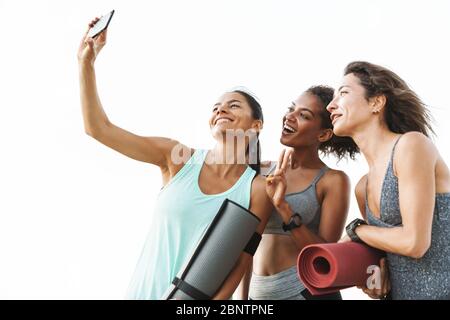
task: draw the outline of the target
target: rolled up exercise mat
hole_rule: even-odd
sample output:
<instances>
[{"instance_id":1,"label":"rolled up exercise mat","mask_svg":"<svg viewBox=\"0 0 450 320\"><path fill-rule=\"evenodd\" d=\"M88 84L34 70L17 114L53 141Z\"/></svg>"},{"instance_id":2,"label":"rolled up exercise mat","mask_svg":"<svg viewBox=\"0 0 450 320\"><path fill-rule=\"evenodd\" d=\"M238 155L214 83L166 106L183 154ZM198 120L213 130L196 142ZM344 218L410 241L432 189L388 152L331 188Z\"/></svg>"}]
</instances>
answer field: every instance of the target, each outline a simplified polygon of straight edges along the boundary
<instances>
[{"instance_id":1,"label":"rolled up exercise mat","mask_svg":"<svg viewBox=\"0 0 450 320\"><path fill-rule=\"evenodd\" d=\"M312 295L318 295L332 293L353 286L366 284L373 271L369 266L379 266L379 261L386 253L363 244L352 242L345 242L343 243L337 243L317 244L306 246L299 255L297 261L297 267L298 275L302 282Z\"/></svg>"},{"instance_id":2,"label":"rolled up exercise mat","mask_svg":"<svg viewBox=\"0 0 450 320\"><path fill-rule=\"evenodd\" d=\"M236 203L228 199L225 199L215 217L199 242L191 257L177 275L168 289L165 293L162 299L167 300L175 299L178 300L207 300L212 298L235 265L240 255L244 250L248 253L253 254L261 238L259 234L255 232L261 220L248 210Z\"/></svg>"}]
</instances>

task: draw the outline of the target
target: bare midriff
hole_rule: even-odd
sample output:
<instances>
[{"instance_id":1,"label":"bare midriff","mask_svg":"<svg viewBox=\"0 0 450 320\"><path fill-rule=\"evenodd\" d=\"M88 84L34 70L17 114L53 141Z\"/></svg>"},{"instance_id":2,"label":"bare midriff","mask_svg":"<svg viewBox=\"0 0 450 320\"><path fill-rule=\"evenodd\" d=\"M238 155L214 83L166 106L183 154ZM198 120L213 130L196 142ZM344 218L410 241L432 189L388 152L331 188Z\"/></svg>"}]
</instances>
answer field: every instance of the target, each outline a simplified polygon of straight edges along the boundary
<instances>
[{"instance_id":1,"label":"bare midriff","mask_svg":"<svg viewBox=\"0 0 450 320\"><path fill-rule=\"evenodd\" d=\"M263 234L262 239L253 259L253 273L264 276L273 275L296 265L298 256L301 250L299 249L290 235L268 234Z\"/></svg>"}]
</instances>

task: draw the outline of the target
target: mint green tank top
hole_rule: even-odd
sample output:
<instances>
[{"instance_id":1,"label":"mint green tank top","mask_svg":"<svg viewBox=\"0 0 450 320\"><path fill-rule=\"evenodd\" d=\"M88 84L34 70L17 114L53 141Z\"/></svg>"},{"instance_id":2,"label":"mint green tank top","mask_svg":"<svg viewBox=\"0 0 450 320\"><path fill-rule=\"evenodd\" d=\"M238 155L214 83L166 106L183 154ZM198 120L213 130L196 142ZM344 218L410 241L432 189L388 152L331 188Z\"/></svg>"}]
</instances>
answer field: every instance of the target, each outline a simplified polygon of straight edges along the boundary
<instances>
[{"instance_id":1,"label":"mint green tank top","mask_svg":"<svg viewBox=\"0 0 450 320\"><path fill-rule=\"evenodd\" d=\"M180 170L160 192L157 198L156 204L150 229L127 292L126 299L160 299L184 264L191 256L202 236L218 211L223 201L227 198L236 202L248 209L250 204L251 185L256 172L249 166L236 183L228 190L220 194L206 195L200 190L198 182L201 169L208 150L196 150L193 155ZM223 236L232 238L232 234Z\"/></svg>"}]
</instances>

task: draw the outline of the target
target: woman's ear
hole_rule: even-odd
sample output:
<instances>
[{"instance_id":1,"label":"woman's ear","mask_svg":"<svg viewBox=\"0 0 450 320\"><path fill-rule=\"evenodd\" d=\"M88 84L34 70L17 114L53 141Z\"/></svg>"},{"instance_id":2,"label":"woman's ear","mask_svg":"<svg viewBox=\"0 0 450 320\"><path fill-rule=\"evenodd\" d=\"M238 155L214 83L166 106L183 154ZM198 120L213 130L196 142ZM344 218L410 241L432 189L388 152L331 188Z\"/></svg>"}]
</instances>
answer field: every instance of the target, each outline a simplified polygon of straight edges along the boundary
<instances>
[{"instance_id":1,"label":"woman's ear","mask_svg":"<svg viewBox=\"0 0 450 320\"><path fill-rule=\"evenodd\" d=\"M318 138L319 142L323 143L331 139L333 135L333 130L331 129L325 129L323 130L322 130Z\"/></svg>"},{"instance_id":2,"label":"woman's ear","mask_svg":"<svg viewBox=\"0 0 450 320\"><path fill-rule=\"evenodd\" d=\"M263 128L263 122L260 120L254 120L252 125L252 129L253 129L259 133Z\"/></svg>"},{"instance_id":3,"label":"woman's ear","mask_svg":"<svg viewBox=\"0 0 450 320\"><path fill-rule=\"evenodd\" d=\"M370 99L370 104L372 109L372 113L376 114L380 113L385 106L387 100L385 95L378 95L371 98Z\"/></svg>"}]
</instances>

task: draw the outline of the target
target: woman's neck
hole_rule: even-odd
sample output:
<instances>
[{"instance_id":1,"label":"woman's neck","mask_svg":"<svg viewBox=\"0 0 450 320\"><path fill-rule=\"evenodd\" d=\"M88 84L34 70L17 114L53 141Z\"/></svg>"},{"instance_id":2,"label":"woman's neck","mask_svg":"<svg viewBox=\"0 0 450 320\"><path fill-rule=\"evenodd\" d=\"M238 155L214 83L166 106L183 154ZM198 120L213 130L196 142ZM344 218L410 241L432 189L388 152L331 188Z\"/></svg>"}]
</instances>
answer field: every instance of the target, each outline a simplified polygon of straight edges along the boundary
<instances>
[{"instance_id":1,"label":"woman's neck","mask_svg":"<svg viewBox=\"0 0 450 320\"><path fill-rule=\"evenodd\" d=\"M299 147L295 148L291 156L291 168L294 169L302 168L307 169L316 169L324 165L323 161L319 158L317 146L313 148L311 147Z\"/></svg>"},{"instance_id":2,"label":"woman's neck","mask_svg":"<svg viewBox=\"0 0 450 320\"><path fill-rule=\"evenodd\" d=\"M372 125L364 128L352 135L352 138L358 146L361 152L364 156L369 166L370 167L374 166L377 161L382 158L384 159L386 152L390 152L392 145L392 140L398 135L392 132L386 127L378 125L372 124Z\"/></svg>"},{"instance_id":3,"label":"woman's neck","mask_svg":"<svg viewBox=\"0 0 450 320\"><path fill-rule=\"evenodd\" d=\"M231 174L234 175L234 173L241 174L243 167L247 167L246 145L241 146L237 144L232 145L224 143L217 143L214 148L210 150L205 161L211 168L211 170L215 171L219 176L224 177Z\"/></svg>"}]
</instances>

